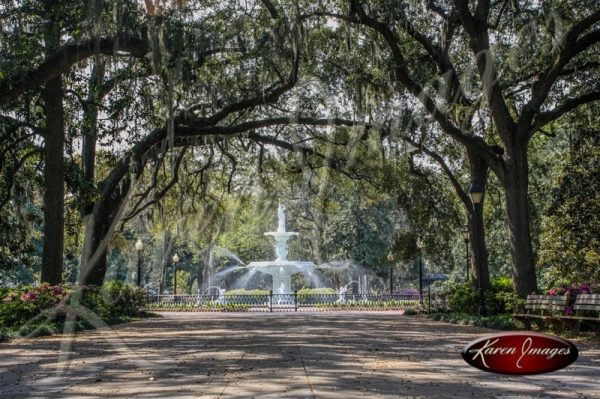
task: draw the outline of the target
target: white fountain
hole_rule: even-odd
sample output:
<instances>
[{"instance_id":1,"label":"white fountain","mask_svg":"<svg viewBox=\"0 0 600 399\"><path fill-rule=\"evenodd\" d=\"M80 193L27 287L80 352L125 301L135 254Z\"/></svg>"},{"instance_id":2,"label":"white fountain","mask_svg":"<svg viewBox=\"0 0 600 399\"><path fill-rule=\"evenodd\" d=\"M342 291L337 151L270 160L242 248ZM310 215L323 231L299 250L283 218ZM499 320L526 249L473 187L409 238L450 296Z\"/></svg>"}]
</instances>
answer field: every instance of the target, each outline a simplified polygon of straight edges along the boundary
<instances>
[{"instance_id":1,"label":"white fountain","mask_svg":"<svg viewBox=\"0 0 600 399\"><path fill-rule=\"evenodd\" d=\"M278 210L278 229L274 232L265 232L264 235L273 237L275 241L274 247L276 257L275 261L266 261L250 262L247 266L248 269L254 269L259 272L271 275L273 283L273 293L282 294L291 294L291 276L296 273L301 272L309 275L313 274L316 266L313 262L307 261L291 261L287 259L289 248L287 243L290 238L299 235L299 233L286 231L286 224L285 207L279 203Z\"/></svg>"}]
</instances>

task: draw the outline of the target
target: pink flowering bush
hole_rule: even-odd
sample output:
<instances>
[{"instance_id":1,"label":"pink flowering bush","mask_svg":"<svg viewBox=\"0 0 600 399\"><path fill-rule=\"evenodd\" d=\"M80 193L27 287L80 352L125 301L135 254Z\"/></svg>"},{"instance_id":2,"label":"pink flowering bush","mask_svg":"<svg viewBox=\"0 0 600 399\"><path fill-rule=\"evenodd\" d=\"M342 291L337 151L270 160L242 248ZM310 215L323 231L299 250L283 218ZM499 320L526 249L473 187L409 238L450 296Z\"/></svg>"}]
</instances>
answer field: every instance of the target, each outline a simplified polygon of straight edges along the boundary
<instances>
[{"instance_id":1,"label":"pink flowering bush","mask_svg":"<svg viewBox=\"0 0 600 399\"><path fill-rule=\"evenodd\" d=\"M553 295L555 296L568 295L575 298L578 294L591 294L597 288L597 284L585 283L573 283L569 285L564 285L557 287L551 289L547 291L547 295Z\"/></svg>"},{"instance_id":2,"label":"pink flowering bush","mask_svg":"<svg viewBox=\"0 0 600 399\"><path fill-rule=\"evenodd\" d=\"M51 286L47 284L42 284L36 287L26 286L13 289L0 291L2 298L0 302L0 325L7 328L15 327L32 318L47 309L60 303L63 298L67 295L66 291L60 286Z\"/></svg>"},{"instance_id":3,"label":"pink flowering bush","mask_svg":"<svg viewBox=\"0 0 600 399\"><path fill-rule=\"evenodd\" d=\"M47 334L53 331L61 331L64 323L66 314L71 312L80 316L90 310L99 318L110 324L125 321L129 318L143 315L146 297L145 291L125 284L114 282L108 282L102 287L83 287L77 290L67 289L61 286L51 286L45 283L35 287L25 286L12 289L0 287L0 330L8 330L21 335L38 334ZM91 328L92 324L83 317L78 317L76 329Z\"/></svg>"},{"instance_id":4,"label":"pink flowering bush","mask_svg":"<svg viewBox=\"0 0 600 399\"><path fill-rule=\"evenodd\" d=\"M591 294L597 288L597 284L585 283L576 283L576 282L569 285L564 285L547 290L547 295L560 296L568 295L569 299L566 307L565 308L565 315L571 315L574 313L573 306L575 302L577 295L582 294Z\"/></svg>"}]
</instances>

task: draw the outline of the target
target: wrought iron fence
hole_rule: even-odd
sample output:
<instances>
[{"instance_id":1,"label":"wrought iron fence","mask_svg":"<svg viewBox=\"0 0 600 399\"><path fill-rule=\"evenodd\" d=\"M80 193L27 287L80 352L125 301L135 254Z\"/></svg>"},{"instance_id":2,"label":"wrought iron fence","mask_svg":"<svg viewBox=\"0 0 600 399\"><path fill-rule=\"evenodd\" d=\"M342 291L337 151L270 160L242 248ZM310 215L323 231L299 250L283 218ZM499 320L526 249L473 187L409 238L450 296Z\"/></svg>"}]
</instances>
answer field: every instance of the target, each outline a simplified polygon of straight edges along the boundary
<instances>
[{"instance_id":1,"label":"wrought iron fence","mask_svg":"<svg viewBox=\"0 0 600 399\"><path fill-rule=\"evenodd\" d=\"M239 295L148 295L147 310L162 311L201 311L266 312L332 311L337 310L389 310L424 309L426 299L416 295L384 295L350 294L312 294L306 295L295 293L289 294Z\"/></svg>"}]
</instances>

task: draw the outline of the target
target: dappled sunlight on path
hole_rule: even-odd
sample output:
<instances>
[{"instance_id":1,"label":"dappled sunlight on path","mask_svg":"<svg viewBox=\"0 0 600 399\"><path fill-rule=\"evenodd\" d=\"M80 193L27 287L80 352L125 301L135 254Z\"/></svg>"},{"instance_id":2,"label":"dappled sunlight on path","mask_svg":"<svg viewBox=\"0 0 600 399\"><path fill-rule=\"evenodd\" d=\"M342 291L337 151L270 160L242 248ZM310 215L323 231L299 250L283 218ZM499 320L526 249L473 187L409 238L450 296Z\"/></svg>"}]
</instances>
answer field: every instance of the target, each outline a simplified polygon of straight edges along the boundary
<instances>
[{"instance_id":1,"label":"dappled sunlight on path","mask_svg":"<svg viewBox=\"0 0 600 399\"><path fill-rule=\"evenodd\" d=\"M581 358L566 369L545 375L518 377L489 374L470 367L461 358L460 351L467 342L492 331L472 327L458 326L390 312L368 313L333 313L273 314L165 313L160 317L113 327L109 330L84 332L75 336L67 363L59 364L59 348L66 337L51 337L17 341L0 345L0 397L111 397L270 398L447 397L532 397L553 398L600 397L600 346L587 343L578 344Z\"/></svg>"}]
</instances>

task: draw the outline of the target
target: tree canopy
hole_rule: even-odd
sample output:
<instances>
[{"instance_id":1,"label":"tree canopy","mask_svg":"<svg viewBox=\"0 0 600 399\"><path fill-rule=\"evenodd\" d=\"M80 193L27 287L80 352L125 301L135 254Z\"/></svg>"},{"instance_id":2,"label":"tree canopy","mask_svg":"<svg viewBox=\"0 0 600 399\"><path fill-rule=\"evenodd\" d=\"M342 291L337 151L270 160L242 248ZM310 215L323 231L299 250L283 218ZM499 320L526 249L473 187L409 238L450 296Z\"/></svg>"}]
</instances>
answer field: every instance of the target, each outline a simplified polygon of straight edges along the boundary
<instances>
[{"instance_id":1,"label":"tree canopy","mask_svg":"<svg viewBox=\"0 0 600 399\"><path fill-rule=\"evenodd\" d=\"M416 240L421 240L430 270L462 274L464 254L461 227L466 221L473 250L469 267L485 289L491 275L511 273L515 293L525 296L551 277L596 281L598 257L596 197L597 121L592 117L600 99L599 74L600 10L595 1L518 1L460 0L403 1L353 0L318 2L293 1L161 1L109 0L63 4L47 0L0 1L0 264L10 282L38 279L54 283L63 279L98 285L107 278L129 278L126 270L134 261L133 242L142 235L154 252L147 278L166 288L172 252L181 252L189 285L205 283L217 269L270 256L263 236L278 201L285 202L303 239L291 246L295 256L325 262L347 258L383 275L390 250L405 262L417 255ZM485 191L480 207L469 199L469 187Z\"/></svg>"}]
</instances>

